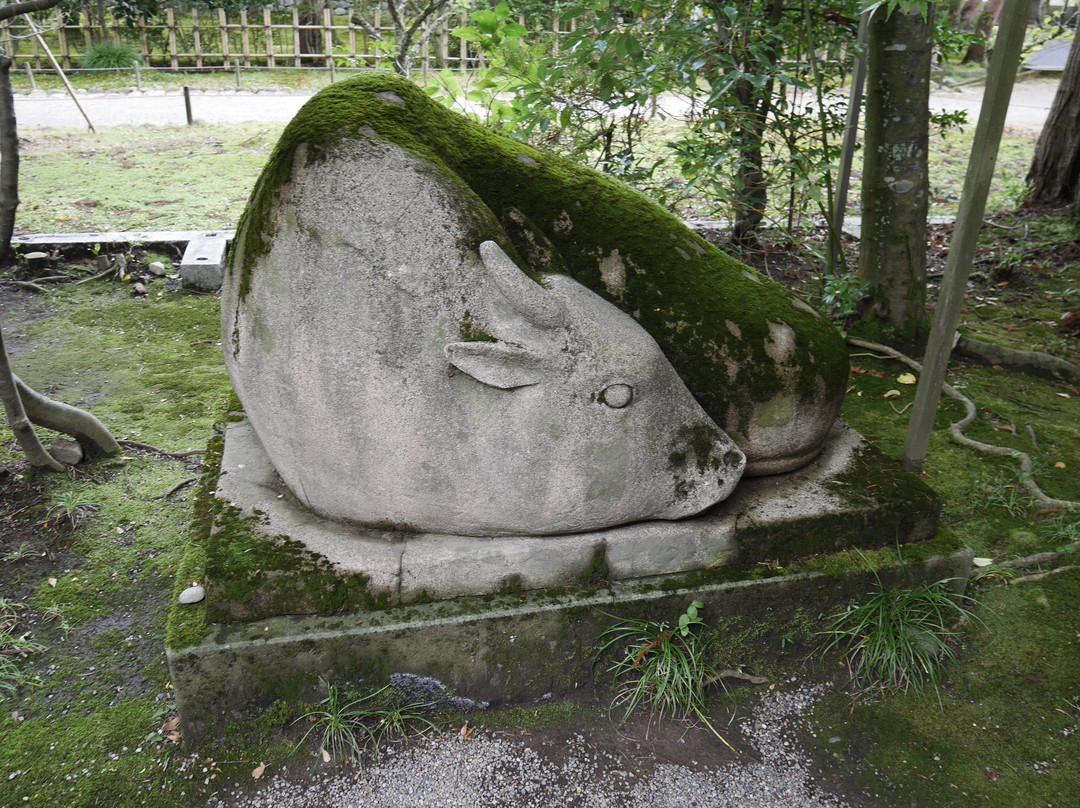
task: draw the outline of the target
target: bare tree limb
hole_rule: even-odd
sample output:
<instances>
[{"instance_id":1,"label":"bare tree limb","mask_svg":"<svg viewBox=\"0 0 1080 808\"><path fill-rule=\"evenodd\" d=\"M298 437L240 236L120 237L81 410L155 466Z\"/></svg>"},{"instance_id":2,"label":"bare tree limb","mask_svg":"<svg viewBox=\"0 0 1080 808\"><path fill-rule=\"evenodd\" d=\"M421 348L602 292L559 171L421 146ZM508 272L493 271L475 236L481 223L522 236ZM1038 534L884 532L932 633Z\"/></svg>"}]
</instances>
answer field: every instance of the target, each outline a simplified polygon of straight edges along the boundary
<instances>
[{"instance_id":1,"label":"bare tree limb","mask_svg":"<svg viewBox=\"0 0 1080 808\"><path fill-rule=\"evenodd\" d=\"M24 0L26 1L0 7L0 21L6 20L22 14L30 13L47 10L59 4L60 0Z\"/></svg>"},{"instance_id":2,"label":"bare tree limb","mask_svg":"<svg viewBox=\"0 0 1080 808\"><path fill-rule=\"evenodd\" d=\"M48 398L32 390L16 376L12 375L29 419L33 424L67 434L101 454L112 455L121 451L118 443L106 427L93 415L83 410Z\"/></svg>"},{"instance_id":3,"label":"bare tree limb","mask_svg":"<svg viewBox=\"0 0 1080 808\"><path fill-rule=\"evenodd\" d=\"M2 335L0 331L0 394L8 421L20 448L26 456L31 465L55 471L63 471L66 467L50 455L42 445L24 408L18 387L18 379L12 373Z\"/></svg>"}]
</instances>

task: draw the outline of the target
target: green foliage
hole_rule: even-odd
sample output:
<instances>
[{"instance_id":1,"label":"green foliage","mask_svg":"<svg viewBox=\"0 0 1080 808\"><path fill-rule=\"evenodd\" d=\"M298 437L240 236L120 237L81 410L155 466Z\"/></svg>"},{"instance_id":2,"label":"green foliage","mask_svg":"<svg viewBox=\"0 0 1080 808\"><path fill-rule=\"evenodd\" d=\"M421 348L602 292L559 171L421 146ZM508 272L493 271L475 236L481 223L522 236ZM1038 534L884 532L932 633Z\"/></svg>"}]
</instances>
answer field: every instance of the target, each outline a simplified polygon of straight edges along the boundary
<instances>
[{"instance_id":1,"label":"green foliage","mask_svg":"<svg viewBox=\"0 0 1080 808\"><path fill-rule=\"evenodd\" d=\"M835 319L845 320L856 315L858 311L858 305L867 296L869 285L866 281L860 280L855 272L846 272L825 277L821 301L822 307L829 316Z\"/></svg>"},{"instance_id":2,"label":"green foliage","mask_svg":"<svg viewBox=\"0 0 1080 808\"><path fill-rule=\"evenodd\" d=\"M830 617L826 633L830 635L823 652L839 650L845 659L854 682L863 690L878 689L888 692L905 692L909 689L920 690L926 682L937 688L943 666L953 656L948 640L956 634L954 627L958 622L978 620L969 607L973 602L970 598L951 591L954 580L948 579L914 588L887 589L878 577L876 587L863 602L851 604L848 608Z\"/></svg>"},{"instance_id":3,"label":"green foliage","mask_svg":"<svg viewBox=\"0 0 1080 808\"><path fill-rule=\"evenodd\" d=\"M612 653L615 659L606 670L614 675L616 691L611 710L623 710L620 727L640 708L648 708L661 723L666 718L684 720L695 716L720 738L704 714L706 685L722 680L713 661L715 634L699 617L702 601L693 601L673 628L668 623L639 619L620 619L610 615L617 622L601 633L595 660Z\"/></svg>"},{"instance_id":4,"label":"green foliage","mask_svg":"<svg viewBox=\"0 0 1080 808\"><path fill-rule=\"evenodd\" d=\"M973 513L989 508L1002 508L1011 516L1019 516L1025 513L1033 503L1032 497L1024 485L1017 469L1003 469L993 476L980 472L969 475L968 502Z\"/></svg>"},{"instance_id":5,"label":"green foliage","mask_svg":"<svg viewBox=\"0 0 1080 808\"><path fill-rule=\"evenodd\" d=\"M96 43L82 55L79 66L83 69L109 69L116 70L133 68L134 64L141 61L139 51L135 46L128 44Z\"/></svg>"},{"instance_id":6,"label":"green foliage","mask_svg":"<svg viewBox=\"0 0 1080 808\"><path fill-rule=\"evenodd\" d=\"M820 212L830 184L829 172L837 154L835 139L843 124L844 103L830 100L829 92L838 87L852 56L850 42L857 15L856 3L837 0L820 9L801 4L631 0L618 3L596 0L565 9L563 19L577 18L577 30L563 35L556 54L540 39L529 44L507 5L473 14L474 25L456 31L485 55L490 67L463 96L444 76L439 91L451 104L478 103L488 111L489 124L637 183L675 207L691 192L709 199L707 213L747 218L755 228L770 189L788 196L789 226L797 214ZM642 145L644 131L676 96L689 105L689 125L670 137L660 155Z\"/></svg>"},{"instance_id":7,"label":"green foliage","mask_svg":"<svg viewBox=\"0 0 1080 808\"><path fill-rule=\"evenodd\" d=\"M320 679L328 694L319 703L319 707L303 715L293 723L306 722L311 725L297 744L298 749L314 732L319 740L319 750L326 762L362 765L366 754L378 759L380 747L389 742L406 741L412 736L430 731L438 733L438 727L427 715L437 707L437 703L420 701L411 698L398 689L388 685L360 697L348 698L337 685Z\"/></svg>"}]
</instances>

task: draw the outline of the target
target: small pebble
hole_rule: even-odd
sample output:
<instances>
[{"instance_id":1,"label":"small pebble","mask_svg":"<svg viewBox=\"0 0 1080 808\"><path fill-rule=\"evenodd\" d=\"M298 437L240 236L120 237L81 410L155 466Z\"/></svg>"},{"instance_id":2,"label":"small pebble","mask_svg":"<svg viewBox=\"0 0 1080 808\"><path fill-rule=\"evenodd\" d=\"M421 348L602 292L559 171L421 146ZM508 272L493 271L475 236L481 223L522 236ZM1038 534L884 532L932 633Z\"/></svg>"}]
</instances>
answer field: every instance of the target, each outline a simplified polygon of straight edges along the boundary
<instances>
[{"instance_id":1,"label":"small pebble","mask_svg":"<svg viewBox=\"0 0 1080 808\"><path fill-rule=\"evenodd\" d=\"M203 601L205 597L205 591L203 587L199 585L195 585L187 588L181 592L178 599L180 604L186 605L193 604Z\"/></svg>"}]
</instances>

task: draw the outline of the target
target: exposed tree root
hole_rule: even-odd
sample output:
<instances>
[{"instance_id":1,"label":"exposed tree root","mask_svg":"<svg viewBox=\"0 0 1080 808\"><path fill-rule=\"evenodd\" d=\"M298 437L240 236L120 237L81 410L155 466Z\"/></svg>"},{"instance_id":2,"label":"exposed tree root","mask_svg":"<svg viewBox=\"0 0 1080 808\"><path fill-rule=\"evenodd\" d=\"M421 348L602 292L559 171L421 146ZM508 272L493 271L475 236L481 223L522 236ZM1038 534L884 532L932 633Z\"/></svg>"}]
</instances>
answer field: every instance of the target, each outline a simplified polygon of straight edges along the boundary
<instances>
[{"instance_id":1,"label":"exposed tree root","mask_svg":"<svg viewBox=\"0 0 1080 808\"><path fill-rule=\"evenodd\" d=\"M193 456L204 454L204 450L196 450L180 453L170 453L148 444L136 441L123 439L117 442L121 446L131 448L156 454L163 457L178 459L186 459Z\"/></svg>"},{"instance_id":2,"label":"exposed tree root","mask_svg":"<svg viewBox=\"0 0 1080 808\"><path fill-rule=\"evenodd\" d=\"M965 409L965 415L961 420L950 424L950 435L954 442L985 453L1018 459L1020 465L1021 479L1026 489L1042 508L1054 510L1065 510L1080 509L1080 502L1058 499L1047 496L1034 480L1032 459L1026 452L1006 447L988 444L974 440L964 435L963 429L977 419L977 409L972 401L947 383L943 382L942 391L947 395L962 404ZM886 345L862 340L849 336L847 342L853 346L876 352L901 362L919 373L923 370L919 362Z\"/></svg>"},{"instance_id":3,"label":"exposed tree root","mask_svg":"<svg viewBox=\"0 0 1080 808\"><path fill-rule=\"evenodd\" d=\"M1068 361L1040 351L1021 351L966 337L959 336L953 349L959 354L992 365L996 365L1038 377L1080 385L1080 370Z\"/></svg>"},{"instance_id":4,"label":"exposed tree root","mask_svg":"<svg viewBox=\"0 0 1080 808\"><path fill-rule=\"evenodd\" d=\"M66 434L78 440L81 445L88 446L98 453L111 456L121 451L118 443L106 427L93 415L83 410L48 398L31 389L19 377L13 376L28 418L34 424Z\"/></svg>"}]
</instances>

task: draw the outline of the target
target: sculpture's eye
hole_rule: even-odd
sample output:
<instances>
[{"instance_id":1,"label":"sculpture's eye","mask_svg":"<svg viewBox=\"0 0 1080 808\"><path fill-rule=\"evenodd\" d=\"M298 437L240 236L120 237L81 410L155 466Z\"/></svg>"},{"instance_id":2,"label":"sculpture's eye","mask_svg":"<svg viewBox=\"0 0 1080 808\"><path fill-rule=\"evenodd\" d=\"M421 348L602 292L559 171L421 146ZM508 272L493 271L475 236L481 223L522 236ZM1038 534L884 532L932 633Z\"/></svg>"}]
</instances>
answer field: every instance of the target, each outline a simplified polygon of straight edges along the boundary
<instances>
[{"instance_id":1,"label":"sculpture's eye","mask_svg":"<svg viewBox=\"0 0 1080 808\"><path fill-rule=\"evenodd\" d=\"M614 409L620 409L625 407L631 403L633 396L633 389L628 385L619 383L610 385L604 388L601 392L599 398L601 402Z\"/></svg>"}]
</instances>

